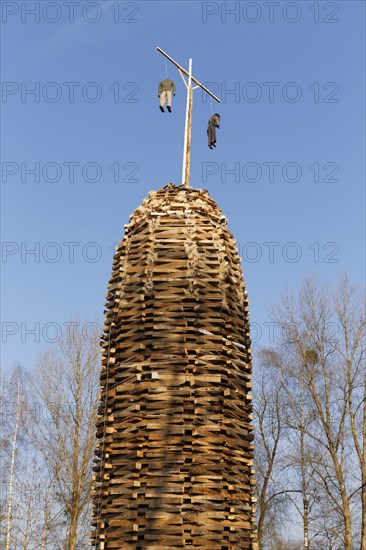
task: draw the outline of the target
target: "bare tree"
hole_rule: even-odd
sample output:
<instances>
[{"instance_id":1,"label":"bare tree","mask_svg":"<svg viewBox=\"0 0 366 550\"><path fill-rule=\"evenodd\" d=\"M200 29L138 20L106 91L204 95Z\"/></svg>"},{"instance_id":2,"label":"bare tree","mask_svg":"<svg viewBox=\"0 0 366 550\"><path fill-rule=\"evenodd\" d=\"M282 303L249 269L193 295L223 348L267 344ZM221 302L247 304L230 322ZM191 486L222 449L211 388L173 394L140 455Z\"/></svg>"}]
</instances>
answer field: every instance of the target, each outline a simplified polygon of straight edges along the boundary
<instances>
[{"instance_id":1,"label":"bare tree","mask_svg":"<svg viewBox=\"0 0 366 550\"><path fill-rule=\"evenodd\" d=\"M91 337L84 333L83 324L76 318L69 323L69 331L60 340L57 350L47 349L39 358L33 380L37 396L41 403L42 414L32 431L32 440L42 455L47 466L57 485L57 493L61 507L57 515L67 514L68 522L64 546L69 550L79 549L83 547L89 526L91 474L96 422L99 366L99 336ZM47 510L48 517L51 511Z\"/></svg>"},{"instance_id":2,"label":"bare tree","mask_svg":"<svg viewBox=\"0 0 366 550\"><path fill-rule=\"evenodd\" d=\"M364 510L364 499L365 433L365 371L362 367L365 351L364 343L361 336L365 326L364 312L357 293L345 278L333 295L328 289L320 287L315 279L310 278L305 281L296 298L286 293L282 297L280 305L272 309L275 321L282 327L282 346L287 352L286 364L282 367L288 378L303 391L303 402L309 402L314 413L311 423L293 423L292 428L299 430L303 438L310 440L317 451L311 457L311 475L325 496L332 514L338 518L338 541L347 550L351 550L353 542L353 520L351 501L359 496ZM359 484L355 483L354 466L355 452L359 463ZM362 511L362 536L361 549L365 549L365 519Z\"/></svg>"},{"instance_id":3,"label":"bare tree","mask_svg":"<svg viewBox=\"0 0 366 550\"><path fill-rule=\"evenodd\" d=\"M6 372L1 379L0 403L1 411L0 422L2 435L0 449L1 464L3 474L1 484L2 501L1 520L2 526L0 536L2 547L7 550L13 547L16 540L17 528L17 514L18 502L17 494L19 487L19 473L22 469L22 451L24 444L24 437L26 402L24 393L26 373L18 363L13 368Z\"/></svg>"},{"instance_id":4,"label":"bare tree","mask_svg":"<svg viewBox=\"0 0 366 550\"><path fill-rule=\"evenodd\" d=\"M15 460L18 442L18 437L21 421L21 398L20 377L19 375L16 385L16 402L14 428L14 432L11 444L11 457L10 462L9 487L7 517L7 521L5 545L6 550L10 550L12 527L13 505L13 496L15 481Z\"/></svg>"},{"instance_id":5,"label":"bare tree","mask_svg":"<svg viewBox=\"0 0 366 550\"><path fill-rule=\"evenodd\" d=\"M360 550L366 550L366 387L365 342L365 298L346 276L341 282L339 293L334 300L334 305L339 329L335 343L335 350L337 354L339 366L342 370L346 388L346 395L350 427L359 466L360 476L360 483L351 497L361 494L361 529Z\"/></svg>"},{"instance_id":6,"label":"bare tree","mask_svg":"<svg viewBox=\"0 0 366 550\"><path fill-rule=\"evenodd\" d=\"M257 538L259 550L268 547L269 540L273 540L275 533L279 532L283 512L286 507L285 491L280 488L280 479L276 469L281 451L281 442L283 438L283 423L282 419L283 395L280 371L273 365L274 353L269 350L262 350L256 371L254 390L254 405L253 410L256 433L255 463L256 465L258 513Z\"/></svg>"}]
</instances>

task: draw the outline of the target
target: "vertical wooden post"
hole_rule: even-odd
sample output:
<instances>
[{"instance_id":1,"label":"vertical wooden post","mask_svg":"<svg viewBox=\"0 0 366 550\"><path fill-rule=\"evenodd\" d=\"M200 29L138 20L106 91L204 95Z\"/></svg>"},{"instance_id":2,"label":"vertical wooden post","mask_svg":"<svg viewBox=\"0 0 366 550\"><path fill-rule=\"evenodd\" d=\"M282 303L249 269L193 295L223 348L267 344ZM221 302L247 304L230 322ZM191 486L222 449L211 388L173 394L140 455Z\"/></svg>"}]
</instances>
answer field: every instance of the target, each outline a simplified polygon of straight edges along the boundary
<instances>
[{"instance_id":1,"label":"vertical wooden post","mask_svg":"<svg viewBox=\"0 0 366 550\"><path fill-rule=\"evenodd\" d=\"M191 82L192 68L192 60L190 57L189 62L189 75L187 89L187 98L186 109L185 128L184 143L183 160L182 181L182 185L189 187L190 185L190 166L191 146L192 124L193 93L193 90Z\"/></svg>"}]
</instances>

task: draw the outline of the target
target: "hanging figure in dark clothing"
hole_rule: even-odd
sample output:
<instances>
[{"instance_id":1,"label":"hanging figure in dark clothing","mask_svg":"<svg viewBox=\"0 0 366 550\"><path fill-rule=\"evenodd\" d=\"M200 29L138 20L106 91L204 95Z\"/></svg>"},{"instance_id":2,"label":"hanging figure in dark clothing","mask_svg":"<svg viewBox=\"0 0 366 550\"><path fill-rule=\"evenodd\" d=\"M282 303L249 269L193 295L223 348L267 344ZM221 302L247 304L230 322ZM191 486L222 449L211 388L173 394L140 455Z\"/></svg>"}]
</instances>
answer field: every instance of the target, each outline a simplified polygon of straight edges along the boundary
<instances>
[{"instance_id":1,"label":"hanging figure in dark clothing","mask_svg":"<svg viewBox=\"0 0 366 550\"><path fill-rule=\"evenodd\" d=\"M220 128L220 114L216 113L210 117L208 124L207 132L208 138L208 145L210 149L213 149L213 147L216 147L216 128Z\"/></svg>"},{"instance_id":2,"label":"hanging figure in dark clothing","mask_svg":"<svg viewBox=\"0 0 366 550\"><path fill-rule=\"evenodd\" d=\"M164 112L165 103L167 103L167 108L170 113L172 112L171 108L172 92L175 97L176 90L176 86L175 82L169 79L160 82L158 88L158 96L160 99L160 103L159 107L162 112Z\"/></svg>"}]
</instances>

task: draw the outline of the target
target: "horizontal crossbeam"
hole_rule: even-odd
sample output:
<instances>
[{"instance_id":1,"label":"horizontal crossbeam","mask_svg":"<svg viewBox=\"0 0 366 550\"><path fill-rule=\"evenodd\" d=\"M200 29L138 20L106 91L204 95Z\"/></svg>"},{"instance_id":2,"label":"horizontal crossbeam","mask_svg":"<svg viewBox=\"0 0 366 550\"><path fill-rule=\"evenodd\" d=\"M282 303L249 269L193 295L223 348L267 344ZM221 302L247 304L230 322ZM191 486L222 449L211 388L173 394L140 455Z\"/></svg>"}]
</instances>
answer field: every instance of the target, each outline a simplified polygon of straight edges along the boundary
<instances>
[{"instance_id":1,"label":"horizontal crossbeam","mask_svg":"<svg viewBox=\"0 0 366 550\"><path fill-rule=\"evenodd\" d=\"M165 52L160 48L158 46L156 49L163 55L171 62L182 72L188 77L191 77L191 80L204 90L205 92L218 102L221 103L221 100L211 92L207 88L191 75L172 58Z\"/></svg>"}]
</instances>

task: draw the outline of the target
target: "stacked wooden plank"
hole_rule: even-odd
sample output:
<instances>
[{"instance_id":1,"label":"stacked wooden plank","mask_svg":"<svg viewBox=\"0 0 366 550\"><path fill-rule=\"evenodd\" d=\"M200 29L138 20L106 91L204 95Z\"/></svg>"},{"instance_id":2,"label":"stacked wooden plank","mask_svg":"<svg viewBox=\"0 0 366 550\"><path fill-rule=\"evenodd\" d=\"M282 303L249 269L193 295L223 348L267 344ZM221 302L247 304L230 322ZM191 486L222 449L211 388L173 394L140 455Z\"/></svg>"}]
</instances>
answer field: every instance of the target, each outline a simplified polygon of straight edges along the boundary
<instances>
[{"instance_id":1,"label":"stacked wooden plank","mask_svg":"<svg viewBox=\"0 0 366 550\"><path fill-rule=\"evenodd\" d=\"M225 217L206 191L169 184L158 191L150 193L131 217L114 258L112 276L108 288L103 339L103 357L93 500L93 522L92 545L98 549L178 549L190 546L208 550L223 549L252 549L256 547L254 525L253 432L251 409L251 358L249 324L249 304L234 239L228 229Z\"/></svg>"}]
</instances>

